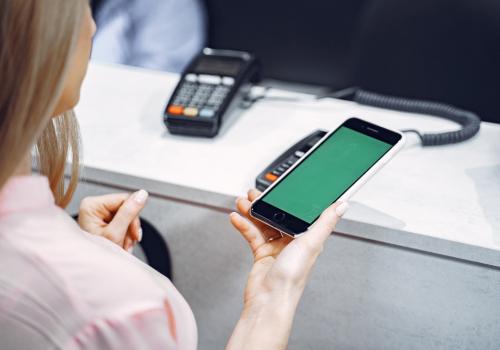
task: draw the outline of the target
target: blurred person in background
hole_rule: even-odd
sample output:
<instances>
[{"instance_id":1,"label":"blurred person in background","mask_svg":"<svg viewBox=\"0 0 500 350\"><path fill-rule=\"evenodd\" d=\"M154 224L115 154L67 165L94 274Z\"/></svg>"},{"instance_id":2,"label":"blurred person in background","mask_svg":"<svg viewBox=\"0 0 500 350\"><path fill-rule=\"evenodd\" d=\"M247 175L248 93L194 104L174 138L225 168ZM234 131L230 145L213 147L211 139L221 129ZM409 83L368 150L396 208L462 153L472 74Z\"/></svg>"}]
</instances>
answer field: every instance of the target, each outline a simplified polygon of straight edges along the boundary
<instances>
[{"instance_id":1,"label":"blurred person in background","mask_svg":"<svg viewBox=\"0 0 500 350\"><path fill-rule=\"evenodd\" d=\"M93 12L98 29L94 41L92 59L98 62L115 63L173 72L180 73L190 61L204 46L206 29L205 24L205 12L201 0L91 0Z\"/></svg>"}]
</instances>

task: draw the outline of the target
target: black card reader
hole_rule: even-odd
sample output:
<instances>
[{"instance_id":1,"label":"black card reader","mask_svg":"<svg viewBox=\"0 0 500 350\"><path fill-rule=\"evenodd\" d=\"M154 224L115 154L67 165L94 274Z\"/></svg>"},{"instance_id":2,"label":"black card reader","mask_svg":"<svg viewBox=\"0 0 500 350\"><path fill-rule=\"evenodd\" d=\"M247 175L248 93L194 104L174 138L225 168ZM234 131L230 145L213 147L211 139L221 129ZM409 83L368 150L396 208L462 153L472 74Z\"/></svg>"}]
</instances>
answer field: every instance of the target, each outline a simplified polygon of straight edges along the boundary
<instances>
[{"instance_id":1,"label":"black card reader","mask_svg":"<svg viewBox=\"0 0 500 350\"><path fill-rule=\"evenodd\" d=\"M256 179L256 188L261 191L265 190L279 178L315 145L328 133L323 130L317 130L295 144L281 155L266 168Z\"/></svg>"},{"instance_id":2,"label":"black card reader","mask_svg":"<svg viewBox=\"0 0 500 350\"><path fill-rule=\"evenodd\" d=\"M246 52L205 48L191 63L184 72L167 106L164 116L164 121L170 133L181 135L209 137L215 137L219 131L225 116L231 112L233 108L238 107L250 88L250 83L258 80L259 66L254 56Z\"/></svg>"}]
</instances>

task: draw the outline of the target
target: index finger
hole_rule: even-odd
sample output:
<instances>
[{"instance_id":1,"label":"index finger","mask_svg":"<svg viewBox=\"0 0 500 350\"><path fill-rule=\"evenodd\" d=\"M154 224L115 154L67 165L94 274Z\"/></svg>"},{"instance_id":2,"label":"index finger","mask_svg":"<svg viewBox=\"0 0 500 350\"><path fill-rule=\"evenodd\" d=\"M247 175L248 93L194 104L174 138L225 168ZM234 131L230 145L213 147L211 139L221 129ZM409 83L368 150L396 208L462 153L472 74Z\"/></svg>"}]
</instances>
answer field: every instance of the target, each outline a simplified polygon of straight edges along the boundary
<instances>
[{"instance_id":1,"label":"index finger","mask_svg":"<svg viewBox=\"0 0 500 350\"><path fill-rule=\"evenodd\" d=\"M252 202L258 198L262 193L259 191L255 189L251 189L250 191L249 189L247 196L248 194L248 199Z\"/></svg>"},{"instance_id":2,"label":"index finger","mask_svg":"<svg viewBox=\"0 0 500 350\"><path fill-rule=\"evenodd\" d=\"M320 217L308 230L305 234L297 239L300 240L305 241L312 247L318 248L320 251L326 240L333 232L337 224L348 209L349 207L348 203L343 202L339 202L334 204L329 207L322 213Z\"/></svg>"},{"instance_id":3,"label":"index finger","mask_svg":"<svg viewBox=\"0 0 500 350\"><path fill-rule=\"evenodd\" d=\"M114 194L109 194L100 196L96 196L87 198L89 200L93 202L97 205L101 206L108 211L112 212L116 212L121 205L130 197L130 193L116 193Z\"/></svg>"},{"instance_id":4,"label":"index finger","mask_svg":"<svg viewBox=\"0 0 500 350\"><path fill-rule=\"evenodd\" d=\"M146 203L148 197L148 193L144 190L140 190L132 195L125 201L123 203L118 210L112 220L107 227L107 231L112 235L116 237L123 237L127 231L131 223L137 218L144 207Z\"/></svg>"}]
</instances>

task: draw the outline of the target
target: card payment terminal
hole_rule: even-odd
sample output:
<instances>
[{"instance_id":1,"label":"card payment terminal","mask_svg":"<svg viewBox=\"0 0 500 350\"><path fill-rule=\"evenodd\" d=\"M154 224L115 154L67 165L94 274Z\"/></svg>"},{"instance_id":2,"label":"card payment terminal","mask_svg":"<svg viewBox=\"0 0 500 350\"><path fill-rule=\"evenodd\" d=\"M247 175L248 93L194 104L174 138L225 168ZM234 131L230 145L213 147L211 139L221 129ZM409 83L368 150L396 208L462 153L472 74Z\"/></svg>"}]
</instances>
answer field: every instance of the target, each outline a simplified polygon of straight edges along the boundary
<instances>
[{"instance_id":1,"label":"card payment terminal","mask_svg":"<svg viewBox=\"0 0 500 350\"><path fill-rule=\"evenodd\" d=\"M261 191L265 190L280 177L322 139L328 132L324 130L317 130L292 146L267 167L256 179L256 188Z\"/></svg>"},{"instance_id":2,"label":"card payment terminal","mask_svg":"<svg viewBox=\"0 0 500 350\"><path fill-rule=\"evenodd\" d=\"M164 120L169 132L173 134L194 136L213 137L217 135L221 126L223 118L235 107L237 107L250 87L250 82L256 82L259 71L259 67L254 56L246 52L226 50L218 50L205 48L199 56L194 59L184 73L167 106L164 116Z\"/></svg>"}]
</instances>

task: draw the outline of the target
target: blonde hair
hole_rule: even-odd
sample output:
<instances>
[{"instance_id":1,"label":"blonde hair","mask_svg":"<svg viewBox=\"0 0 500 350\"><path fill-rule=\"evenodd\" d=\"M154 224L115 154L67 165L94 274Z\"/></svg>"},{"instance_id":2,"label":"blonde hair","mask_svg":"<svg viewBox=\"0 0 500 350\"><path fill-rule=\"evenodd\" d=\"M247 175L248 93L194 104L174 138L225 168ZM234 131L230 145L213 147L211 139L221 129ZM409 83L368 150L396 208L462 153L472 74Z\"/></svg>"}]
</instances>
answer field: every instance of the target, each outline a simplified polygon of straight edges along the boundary
<instances>
[{"instance_id":1,"label":"blonde hair","mask_svg":"<svg viewBox=\"0 0 500 350\"><path fill-rule=\"evenodd\" d=\"M0 0L0 186L0 190L15 172L21 161L36 144L35 153L40 172L48 178L57 203L61 208L68 205L78 183L79 165L79 134L77 122L72 111L55 118L52 115L61 96L74 49L77 43L87 0ZM71 152L72 160L72 173L68 186L65 186L64 175L66 161Z\"/></svg>"}]
</instances>

